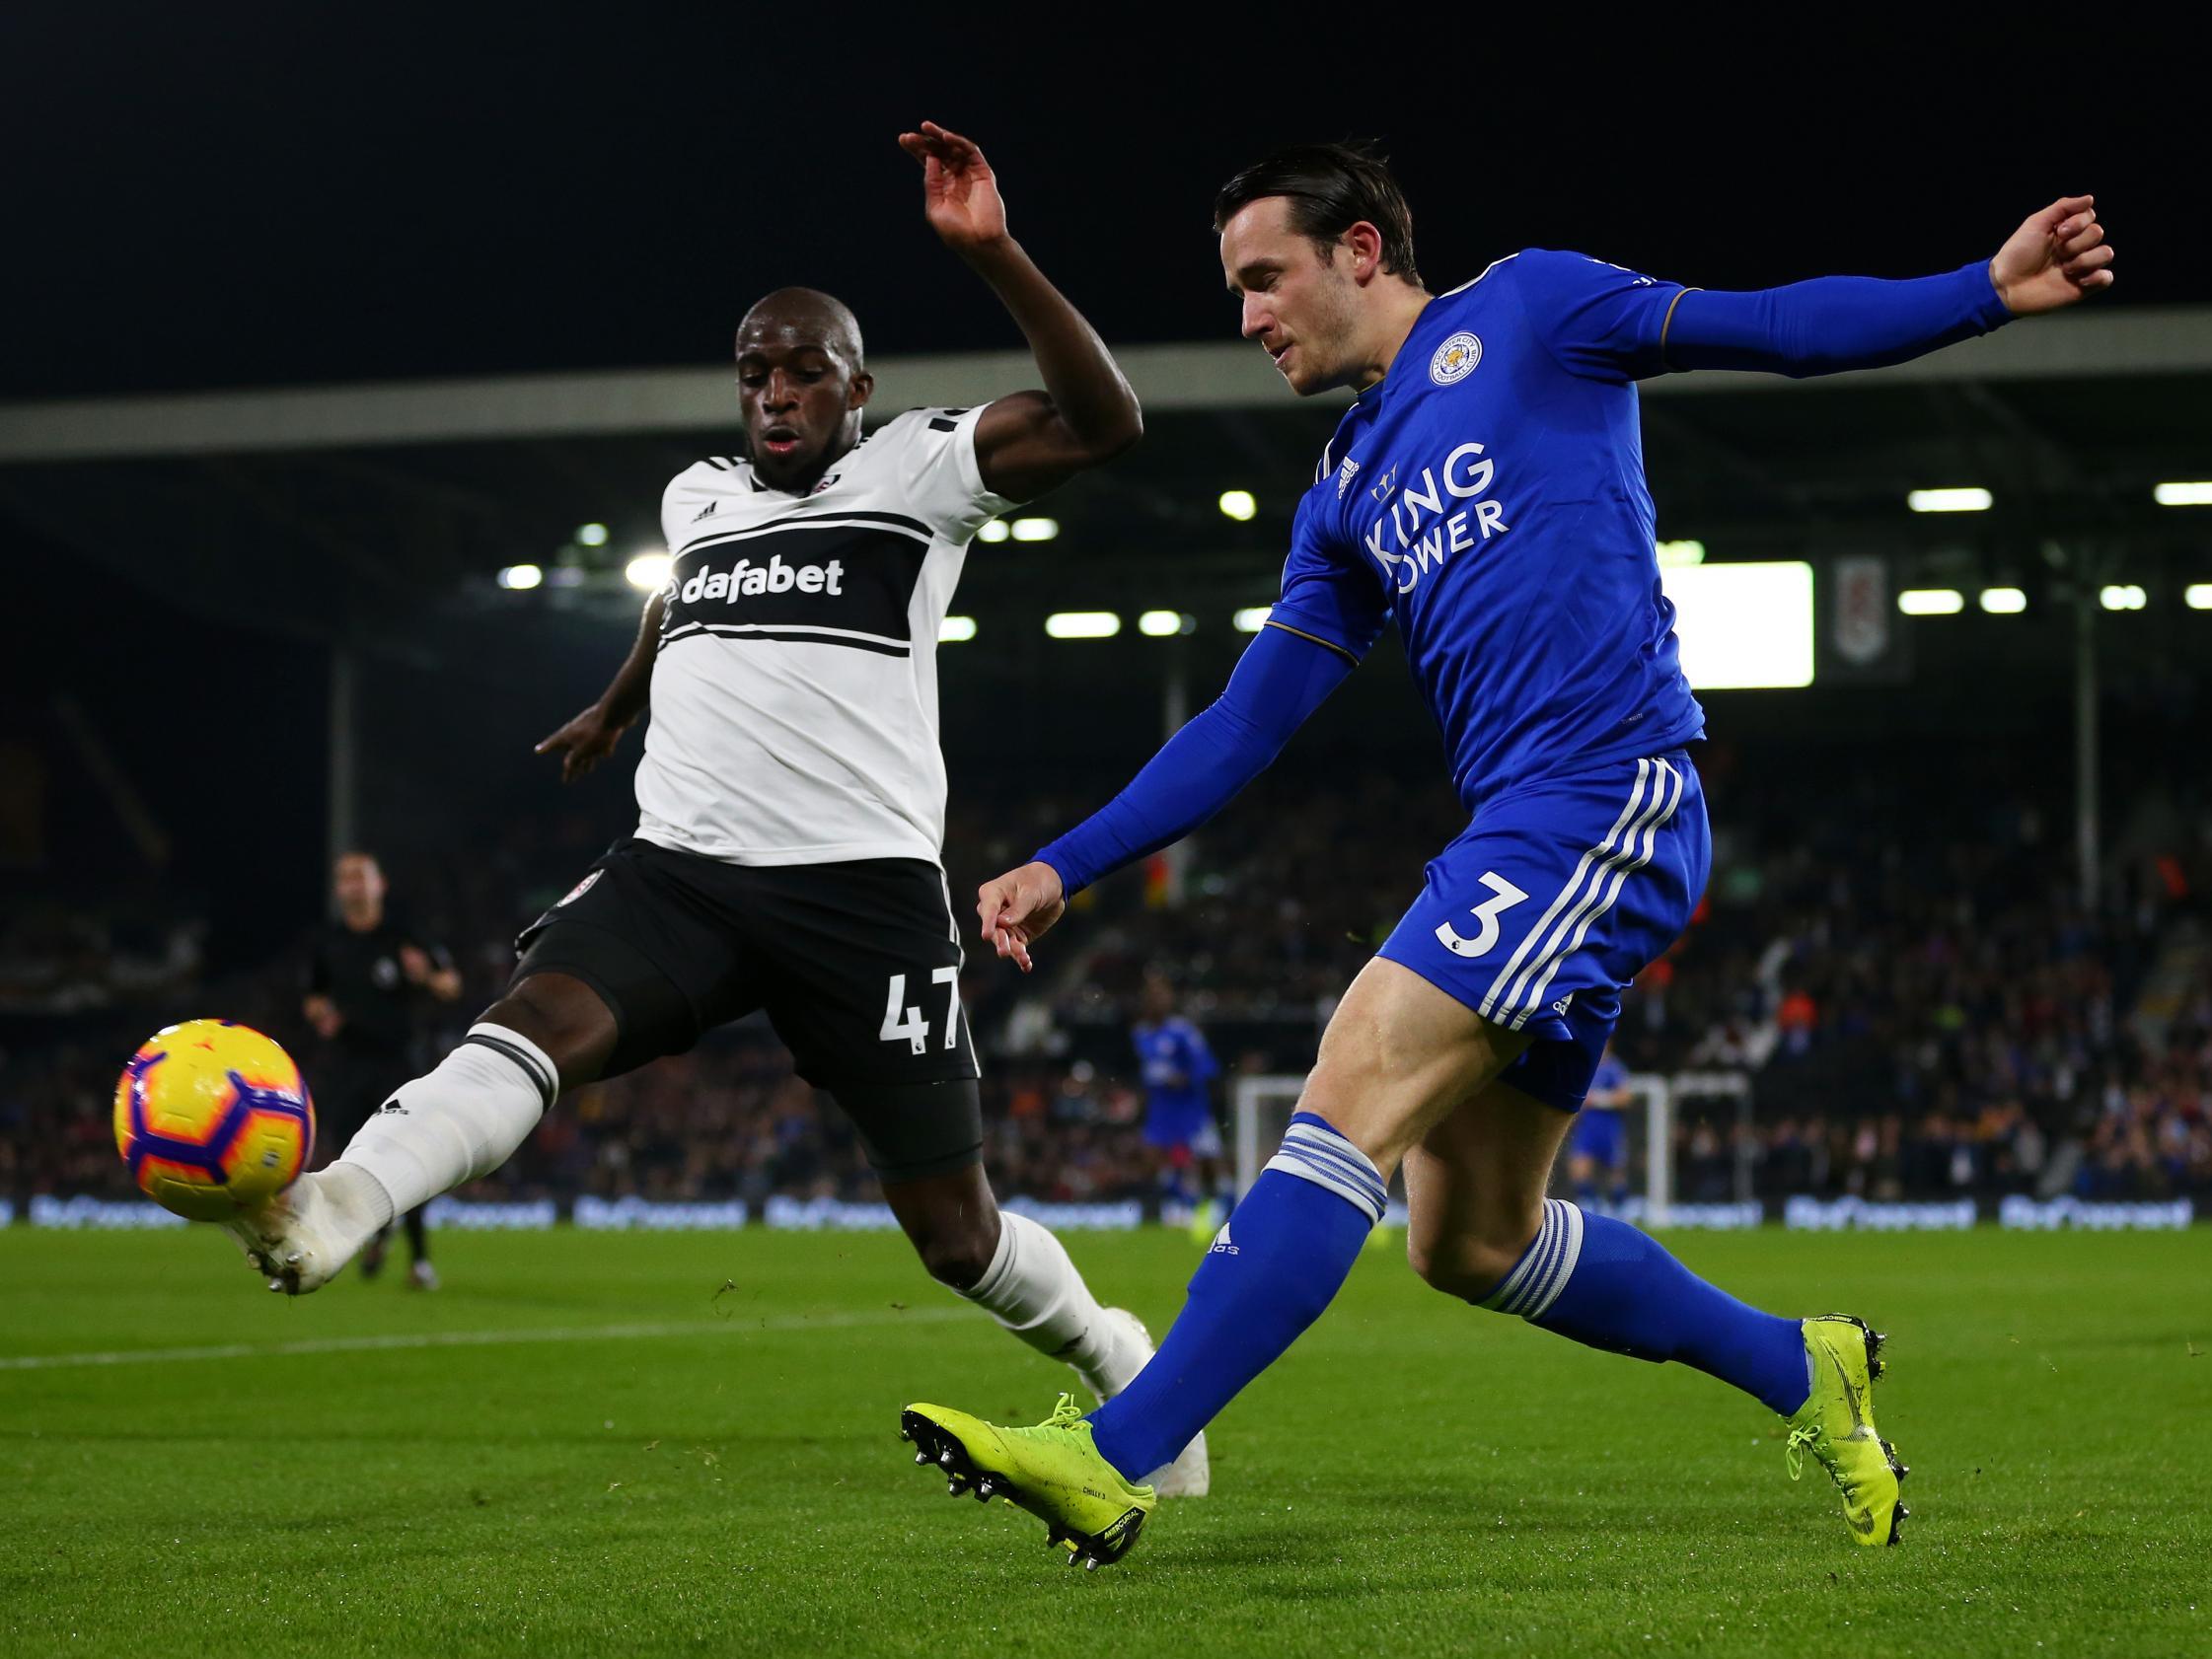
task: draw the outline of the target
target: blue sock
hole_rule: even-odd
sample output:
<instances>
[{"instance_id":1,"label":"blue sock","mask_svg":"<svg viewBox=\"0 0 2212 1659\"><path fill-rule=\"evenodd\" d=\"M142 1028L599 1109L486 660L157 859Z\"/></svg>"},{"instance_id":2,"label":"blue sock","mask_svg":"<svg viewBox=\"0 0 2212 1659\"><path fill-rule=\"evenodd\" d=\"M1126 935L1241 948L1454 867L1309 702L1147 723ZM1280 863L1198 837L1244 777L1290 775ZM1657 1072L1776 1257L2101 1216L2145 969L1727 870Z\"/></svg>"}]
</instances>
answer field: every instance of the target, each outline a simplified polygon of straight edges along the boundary
<instances>
[{"instance_id":1,"label":"blue sock","mask_svg":"<svg viewBox=\"0 0 2212 1659\"><path fill-rule=\"evenodd\" d=\"M1678 1360L1740 1388L1785 1416L1802 1407L1810 1392L1801 1323L1757 1311L1693 1275L1654 1239L1620 1220L1585 1213L1560 1200L1546 1199L1539 1235L1482 1307L1523 1317L1531 1323L1590 1346L1656 1362Z\"/></svg>"},{"instance_id":2,"label":"blue sock","mask_svg":"<svg viewBox=\"0 0 2212 1659\"><path fill-rule=\"evenodd\" d=\"M1096 1447L1129 1479L1140 1480L1172 1460L1239 1391L1286 1350L1333 1299L1385 1207L1386 1188L1371 1162L1321 1118L1300 1112L1293 1117L1281 1150L1235 1208L1190 1283L1187 1304L1153 1357L1125 1391L1090 1413Z\"/></svg>"}]
</instances>

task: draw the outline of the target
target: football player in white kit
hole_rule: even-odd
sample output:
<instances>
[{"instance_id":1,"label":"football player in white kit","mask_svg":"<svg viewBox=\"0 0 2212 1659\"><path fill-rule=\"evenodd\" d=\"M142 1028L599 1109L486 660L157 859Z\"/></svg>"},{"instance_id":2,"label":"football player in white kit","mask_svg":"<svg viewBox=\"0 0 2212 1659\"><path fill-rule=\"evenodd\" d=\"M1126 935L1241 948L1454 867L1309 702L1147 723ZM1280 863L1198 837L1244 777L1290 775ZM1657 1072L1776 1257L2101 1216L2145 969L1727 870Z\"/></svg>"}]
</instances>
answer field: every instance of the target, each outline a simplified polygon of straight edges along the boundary
<instances>
[{"instance_id":1,"label":"football player in white kit","mask_svg":"<svg viewBox=\"0 0 2212 1659\"><path fill-rule=\"evenodd\" d=\"M970 541L983 523L1130 448L1143 430L1137 398L1098 336L1010 238L996 181L977 145L930 122L899 141L923 168L928 222L991 285L1029 339L1044 385L971 409L915 409L862 436L872 387L855 319L838 300L808 289L777 290L752 307L735 337L746 457L709 457L671 481L661 511L674 567L606 694L540 744L573 779L606 758L649 704L652 716L635 781L640 823L518 940L520 963L509 988L435 1070L400 1086L332 1165L233 1226L270 1288L299 1295L327 1283L383 1224L503 1163L562 1091L692 1047L704 1031L765 1008L806 1078L832 1094L856 1124L889 1204L932 1276L984 1308L1026 1344L1066 1361L1101 1400L1121 1391L1151 1354L1150 1340L1132 1314L1099 1305L1051 1231L998 1208L983 1172L977 1063L958 995L961 953L940 863L946 779L937 738L934 645ZM1169 1491L1204 1492L1208 1475L1202 1438L1161 1475Z\"/></svg>"}]
</instances>

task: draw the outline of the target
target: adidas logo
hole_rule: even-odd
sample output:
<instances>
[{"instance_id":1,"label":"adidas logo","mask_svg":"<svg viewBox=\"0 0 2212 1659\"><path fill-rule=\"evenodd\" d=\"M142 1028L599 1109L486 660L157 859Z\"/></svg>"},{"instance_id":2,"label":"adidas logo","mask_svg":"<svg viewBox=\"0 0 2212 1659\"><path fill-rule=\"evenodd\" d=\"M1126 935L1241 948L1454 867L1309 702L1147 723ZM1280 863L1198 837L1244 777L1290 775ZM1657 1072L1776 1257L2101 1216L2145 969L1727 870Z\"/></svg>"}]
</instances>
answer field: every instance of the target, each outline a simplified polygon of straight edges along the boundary
<instances>
[{"instance_id":1,"label":"adidas logo","mask_svg":"<svg viewBox=\"0 0 2212 1659\"><path fill-rule=\"evenodd\" d=\"M1231 1240L1229 1223L1225 1221L1210 1248L1210 1254L1219 1253L1233 1255L1240 1254L1239 1248Z\"/></svg>"},{"instance_id":2,"label":"adidas logo","mask_svg":"<svg viewBox=\"0 0 2212 1659\"><path fill-rule=\"evenodd\" d=\"M691 522L695 524L715 513L718 505L717 501L709 501L700 511L696 514Z\"/></svg>"},{"instance_id":3,"label":"adidas logo","mask_svg":"<svg viewBox=\"0 0 2212 1659\"><path fill-rule=\"evenodd\" d=\"M407 1115L406 1108L396 1098L389 1101L379 1109L379 1115Z\"/></svg>"}]
</instances>

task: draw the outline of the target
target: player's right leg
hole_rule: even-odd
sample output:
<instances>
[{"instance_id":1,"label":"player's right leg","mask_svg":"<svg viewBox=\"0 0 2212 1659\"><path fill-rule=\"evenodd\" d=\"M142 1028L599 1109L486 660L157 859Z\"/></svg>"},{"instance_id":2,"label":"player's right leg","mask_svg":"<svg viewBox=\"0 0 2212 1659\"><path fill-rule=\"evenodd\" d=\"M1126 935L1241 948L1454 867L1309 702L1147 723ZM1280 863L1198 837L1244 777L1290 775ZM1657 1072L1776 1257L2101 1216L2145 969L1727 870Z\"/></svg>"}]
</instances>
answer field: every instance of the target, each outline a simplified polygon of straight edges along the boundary
<instances>
[{"instance_id":1,"label":"player's right leg","mask_svg":"<svg viewBox=\"0 0 2212 1659\"><path fill-rule=\"evenodd\" d=\"M682 860L640 841L619 842L570 894L521 935L516 978L435 1069L395 1089L327 1170L301 1178L261 1208L228 1225L271 1289L301 1295L329 1282L379 1229L441 1193L499 1168L563 1090L692 1047L700 1030L701 987L719 984L727 969L728 942L691 901Z\"/></svg>"},{"instance_id":2,"label":"player's right leg","mask_svg":"<svg viewBox=\"0 0 2212 1659\"><path fill-rule=\"evenodd\" d=\"M322 1287L393 1221L447 1191L503 1165L564 1088L595 1079L615 1045L615 1016L591 986L568 974L546 973L523 978L473 1025L462 1043L428 1073L399 1086L327 1169L302 1177L263 1206L227 1224L271 1289L301 1295Z\"/></svg>"},{"instance_id":3,"label":"player's right leg","mask_svg":"<svg viewBox=\"0 0 2212 1659\"><path fill-rule=\"evenodd\" d=\"M1285 1352L1332 1300L1383 1211L1388 1174L1432 1125L1502 1071L1525 1044L1396 963L1377 958L1362 972L1335 1012L1282 1149L1236 1206L1190 1283L1187 1304L1152 1360L1126 1391L1085 1417L1067 1408L1032 1429L1001 1429L945 1407L918 1403L903 1413L902 1429L927 1459L971 1478L1038 1514L1087 1564L1118 1559L1136 1541L1154 1501L1141 1478L1192 1439L1243 1387Z\"/></svg>"}]
</instances>

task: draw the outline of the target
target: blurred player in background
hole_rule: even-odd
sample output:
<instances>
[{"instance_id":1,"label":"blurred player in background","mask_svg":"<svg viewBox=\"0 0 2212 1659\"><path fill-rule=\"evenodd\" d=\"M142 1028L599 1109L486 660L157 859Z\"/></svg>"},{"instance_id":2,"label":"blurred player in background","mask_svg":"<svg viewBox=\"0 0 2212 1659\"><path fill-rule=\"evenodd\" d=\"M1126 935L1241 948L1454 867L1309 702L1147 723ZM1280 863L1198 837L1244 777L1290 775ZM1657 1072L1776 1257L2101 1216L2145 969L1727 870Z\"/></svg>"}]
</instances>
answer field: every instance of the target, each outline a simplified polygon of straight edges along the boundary
<instances>
[{"instance_id":1,"label":"blurred player in background","mask_svg":"<svg viewBox=\"0 0 2212 1659\"><path fill-rule=\"evenodd\" d=\"M1296 509L1281 596L1217 701L1186 725L1114 802L978 894L983 935L1019 966L1079 889L1204 824L1263 767L1394 621L1420 691L1442 732L1469 828L1429 865L1423 894L1338 1004L1280 1152L1241 1199L1193 1280L1184 1312L1136 1385L1085 1417L1070 1401L1037 1428L1003 1430L940 1406L910 1407L902 1426L929 1454L1032 1508L1085 1561L1126 1553L1154 1503L1140 1475L1209 1420L1321 1314L1383 1213L1391 1174L1405 1169L1412 1265L1435 1288L1600 1349L1699 1367L1783 1415L1793 1478L1808 1453L1834 1479L1858 1543L1895 1543L1903 1467L1872 1422L1879 1337L1845 1315L1797 1319L1756 1311L1700 1279L1635 1227L1545 1196L1559 1149L1619 1015L1619 990L1682 933L1706 885L1712 848L1697 772L1683 746L1704 736L1659 575L1635 382L1672 370L1717 368L1807 375L1901 362L2109 285L2111 253L2088 196L2064 198L2031 215L1992 256L1910 282L1833 276L1753 294L1698 291L1574 253L1528 249L1441 295L1421 282L1406 198L1379 158L1344 145L1282 151L1229 180L1215 202L1222 269L1252 338L1300 396L1349 386L1356 394Z\"/></svg>"},{"instance_id":2,"label":"blurred player in background","mask_svg":"<svg viewBox=\"0 0 2212 1659\"><path fill-rule=\"evenodd\" d=\"M1067 1363L1101 1400L1127 1386L1152 1350L1134 1314L1100 1305L1049 1229L998 1209L983 1169L979 1071L958 989L962 956L940 861L947 780L937 736L934 647L971 540L987 521L1126 451L1143 431L1138 400L1100 338L1011 238L994 173L975 143L928 122L898 141L922 168L928 223L992 287L1026 336L1044 385L977 407L913 409L864 436L861 417L873 390L856 319L839 300L813 289L783 288L757 302L738 326L734 361L746 455L706 458L668 484L660 515L674 567L605 695L540 744L573 779L613 754L625 730L652 709L637 778L638 832L617 844L517 942L522 957L510 988L435 1070L402 1086L330 1170L304 1180L235 1229L272 1289L302 1294L327 1282L393 1214L499 1167L563 1090L689 1050L705 1031L765 1008L807 1080L831 1093L857 1127L887 1201L931 1275L983 1308L1027 1345ZM1205 1490L1205 1442L1199 1435L1160 1462L1169 1491Z\"/></svg>"},{"instance_id":3,"label":"blurred player in background","mask_svg":"<svg viewBox=\"0 0 2212 1659\"><path fill-rule=\"evenodd\" d=\"M416 1069L416 1018L425 1000L451 1004L462 994L461 977L444 946L421 939L391 913L386 878L374 854L349 850L333 862L333 895L339 915L317 930L310 956L302 1013L325 1043L317 1063L314 1096L326 1161L375 1115L393 1087ZM407 1209L405 1219L410 1254L409 1282L417 1288L434 1289L439 1281L430 1260L424 1219L420 1205ZM362 1252L361 1275L372 1278L383 1264L390 1223L376 1231Z\"/></svg>"},{"instance_id":4,"label":"blurred player in background","mask_svg":"<svg viewBox=\"0 0 2212 1659\"><path fill-rule=\"evenodd\" d=\"M1627 1068L1617 1059L1609 1039L1594 1069L1582 1110L1576 1114L1569 1143L1569 1174L1578 1201L1586 1211L1598 1207L1597 1174L1601 1169L1608 1177L1606 1200L1617 1213L1628 1198L1626 1112L1634 1102Z\"/></svg>"},{"instance_id":5,"label":"blurred player in background","mask_svg":"<svg viewBox=\"0 0 2212 1659\"><path fill-rule=\"evenodd\" d=\"M1178 1012L1174 988L1164 974L1148 973L1142 991L1140 1020L1131 1031L1145 1090L1144 1139L1153 1156L1156 1177L1162 1195L1192 1209L1194 1230L1209 1238L1219 1223L1225 1189L1221 1137L1214 1110L1212 1085L1220 1070L1200 1029Z\"/></svg>"}]
</instances>

